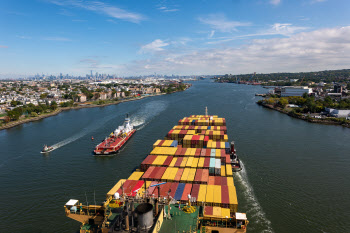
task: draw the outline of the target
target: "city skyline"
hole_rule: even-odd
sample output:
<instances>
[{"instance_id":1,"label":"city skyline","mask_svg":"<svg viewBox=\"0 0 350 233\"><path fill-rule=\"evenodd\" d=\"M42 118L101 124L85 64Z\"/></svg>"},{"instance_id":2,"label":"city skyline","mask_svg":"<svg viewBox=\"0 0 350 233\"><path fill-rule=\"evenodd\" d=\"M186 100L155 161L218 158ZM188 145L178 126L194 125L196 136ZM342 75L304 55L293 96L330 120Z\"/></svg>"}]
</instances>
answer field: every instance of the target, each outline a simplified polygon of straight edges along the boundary
<instances>
[{"instance_id":1,"label":"city skyline","mask_svg":"<svg viewBox=\"0 0 350 233\"><path fill-rule=\"evenodd\" d=\"M298 1L276 0L228 1L154 1L150 2L138 1L133 2L125 1L42 0L26 1L13 1L5 0L0 3L0 25L2 29L0 33L0 78L25 76L44 73L56 75L60 73L83 76L89 74L91 69L95 72L122 76L147 75L155 73L165 75L189 75L257 73L314 71L332 69L347 69L350 51L349 2L344 0L308 0Z\"/></svg>"}]
</instances>

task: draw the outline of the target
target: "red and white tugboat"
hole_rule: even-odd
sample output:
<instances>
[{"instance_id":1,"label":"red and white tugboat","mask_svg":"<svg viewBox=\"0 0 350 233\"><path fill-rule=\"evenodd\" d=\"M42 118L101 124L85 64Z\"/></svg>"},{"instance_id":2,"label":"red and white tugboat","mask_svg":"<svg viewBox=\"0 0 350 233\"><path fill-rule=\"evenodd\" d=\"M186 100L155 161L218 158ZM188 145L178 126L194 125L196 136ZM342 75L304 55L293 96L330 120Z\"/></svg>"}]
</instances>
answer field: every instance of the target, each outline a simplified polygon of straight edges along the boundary
<instances>
[{"instance_id":1,"label":"red and white tugboat","mask_svg":"<svg viewBox=\"0 0 350 233\"><path fill-rule=\"evenodd\" d=\"M136 131L130 123L130 119L127 114L125 121L123 125L118 127L115 131L110 134L110 136L103 141L98 145L96 147L94 151L95 156L110 156L110 155L118 152L121 148L130 138Z\"/></svg>"}]
</instances>

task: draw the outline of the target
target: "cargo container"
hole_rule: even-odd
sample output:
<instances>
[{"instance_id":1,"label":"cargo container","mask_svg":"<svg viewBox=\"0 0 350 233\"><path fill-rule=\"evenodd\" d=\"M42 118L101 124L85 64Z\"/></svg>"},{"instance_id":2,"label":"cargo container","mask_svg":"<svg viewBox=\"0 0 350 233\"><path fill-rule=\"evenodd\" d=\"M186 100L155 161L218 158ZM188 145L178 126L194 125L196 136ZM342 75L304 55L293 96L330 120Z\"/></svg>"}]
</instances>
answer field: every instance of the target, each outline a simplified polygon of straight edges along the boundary
<instances>
[{"instance_id":1,"label":"cargo container","mask_svg":"<svg viewBox=\"0 0 350 233\"><path fill-rule=\"evenodd\" d=\"M187 163L188 157L183 157L183 158L182 162L180 166L181 168L185 168Z\"/></svg>"},{"instance_id":2,"label":"cargo container","mask_svg":"<svg viewBox=\"0 0 350 233\"><path fill-rule=\"evenodd\" d=\"M214 185L207 185L206 200L205 198L206 205L213 206L214 202Z\"/></svg>"},{"instance_id":3,"label":"cargo container","mask_svg":"<svg viewBox=\"0 0 350 233\"><path fill-rule=\"evenodd\" d=\"M214 199L213 203L215 207L216 206L220 207L221 205L221 186L217 185L214 185Z\"/></svg>"},{"instance_id":4,"label":"cargo container","mask_svg":"<svg viewBox=\"0 0 350 233\"><path fill-rule=\"evenodd\" d=\"M182 174L181 178L181 182L186 183L187 181L188 176L190 171L190 168L185 168Z\"/></svg>"},{"instance_id":5,"label":"cargo container","mask_svg":"<svg viewBox=\"0 0 350 233\"><path fill-rule=\"evenodd\" d=\"M202 179L203 169L197 169L196 171L195 180L194 178L194 183L199 184L203 183L202 182Z\"/></svg>"},{"instance_id":6,"label":"cargo container","mask_svg":"<svg viewBox=\"0 0 350 233\"><path fill-rule=\"evenodd\" d=\"M187 182L192 183L194 182L195 177L196 173L196 169L194 168L190 168L190 170L187 178Z\"/></svg>"},{"instance_id":7,"label":"cargo container","mask_svg":"<svg viewBox=\"0 0 350 233\"><path fill-rule=\"evenodd\" d=\"M206 201L207 185L205 185L201 184L199 190L197 202L197 205L199 205L203 206Z\"/></svg>"},{"instance_id":8,"label":"cargo container","mask_svg":"<svg viewBox=\"0 0 350 233\"><path fill-rule=\"evenodd\" d=\"M205 157L204 164L203 168L204 166L204 168L209 169L210 165L210 157Z\"/></svg>"},{"instance_id":9,"label":"cargo container","mask_svg":"<svg viewBox=\"0 0 350 233\"><path fill-rule=\"evenodd\" d=\"M214 179L215 180L214 185L219 185L220 187L221 183L221 178L223 177L219 176L215 176Z\"/></svg>"},{"instance_id":10,"label":"cargo container","mask_svg":"<svg viewBox=\"0 0 350 233\"><path fill-rule=\"evenodd\" d=\"M148 168L144 174L143 173L142 179L147 180L148 180L150 175L153 171L155 168L156 167L152 166Z\"/></svg>"},{"instance_id":11,"label":"cargo container","mask_svg":"<svg viewBox=\"0 0 350 233\"><path fill-rule=\"evenodd\" d=\"M229 192L228 186L225 185L221 185L221 205L222 203L221 207L227 208L231 207L228 205L230 205Z\"/></svg>"},{"instance_id":12,"label":"cargo container","mask_svg":"<svg viewBox=\"0 0 350 233\"><path fill-rule=\"evenodd\" d=\"M137 171L133 172L129 177L128 180L140 180L140 179L144 173L145 172L138 172Z\"/></svg>"},{"instance_id":13,"label":"cargo container","mask_svg":"<svg viewBox=\"0 0 350 233\"><path fill-rule=\"evenodd\" d=\"M192 167L193 168L197 168L198 163L199 159L200 158L194 158L192 162L191 168Z\"/></svg>"},{"instance_id":14,"label":"cargo container","mask_svg":"<svg viewBox=\"0 0 350 233\"><path fill-rule=\"evenodd\" d=\"M228 177L226 178L227 180L227 185L230 186L234 186L234 182L233 177Z\"/></svg>"},{"instance_id":15,"label":"cargo container","mask_svg":"<svg viewBox=\"0 0 350 233\"><path fill-rule=\"evenodd\" d=\"M207 184L208 183L209 175L209 170L207 169L203 169L202 174L202 183Z\"/></svg>"},{"instance_id":16,"label":"cargo container","mask_svg":"<svg viewBox=\"0 0 350 233\"><path fill-rule=\"evenodd\" d=\"M215 159L215 174L216 176L220 176L221 174L221 159Z\"/></svg>"},{"instance_id":17,"label":"cargo container","mask_svg":"<svg viewBox=\"0 0 350 233\"><path fill-rule=\"evenodd\" d=\"M156 187L157 186L150 187L153 185L155 185L159 183L156 181L152 181L150 185L147 190L146 195L148 196L152 196L153 192Z\"/></svg>"},{"instance_id":18,"label":"cargo container","mask_svg":"<svg viewBox=\"0 0 350 233\"><path fill-rule=\"evenodd\" d=\"M107 201L109 198L113 198L115 193L118 191L121 186L121 185L125 183L126 179L120 179L111 190L107 193L107 199L106 197Z\"/></svg>"},{"instance_id":19,"label":"cargo container","mask_svg":"<svg viewBox=\"0 0 350 233\"><path fill-rule=\"evenodd\" d=\"M167 157L162 165L166 167L170 166L170 164L173 158L173 156L167 156Z\"/></svg>"},{"instance_id":20,"label":"cargo container","mask_svg":"<svg viewBox=\"0 0 350 233\"><path fill-rule=\"evenodd\" d=\"M191 196L194 200L195 203L195 205L198 199L199 192L200 186L200 184L194 184L192 185Z\"/></svg>"},{"instance_id":21,"label":"cargo container","mask_svg":"<svg viewBox=\"0 0 350 233\"><path fill-rule=\"evenodd\" d=\"M238 204L236 193L236 189L235 186L228 186L229 193L230 209L233 212L237 212Z\"/></svg>"},{"instance_id":22,"label":"cargo container","mask_svg":"<svg viewBox=\"0 0 350 233\"><path fill-rule=\"evenodd\" d=\"M176 162L177 162L177 158L175 157L173 157L170 164L169 165L170 167L174 167Z\"/></svg>"},{"instance_id":23,"label":"cargo container","mask_svg":"<svg viewBox=\"0 0 350 233\"><path fill-rule=\"evenodd\" d=\"M174 181L177 173L178 172L178 168L176 167L171 167L170 174L169 173L167 181Z\"/></svg>"},{"instance_id":24,"label":"cargo container","mask_svg":"<svg viewBox=\"0 0 350 233\"><path fill-rule=\"evenodd\" d=\"M221 165L221 176L224 177L226 176L225 167L225 165Z\"/></svg>"},{"instance_id":25,"label":"cargo container","mask_svg":"<svg viewBox=\"0 0 350 233\"><path fill-rule=\"evenodd\" d=\"M233 176L232 172L232 168L231 164L226 164L226 176L228 177L232 177Z\"/></svg>"},{"instance_id":26,"label":"cargo container","mask_svg":"<svg viewBox=\"0 0 350 233\"><path fill-rule=\"evenodd\" d=\"M215 175L215 168L216 162L215 157L210 157L209 173L211 175Z\"/></svg>"},{"instance_id":27,"label":"cargo container","mask_svg":"<svg viewBox=\"0 0 350 233\"><path fill-rule=\"evenodd\" d=\"M192 188L192 184L189 183L185 184L185 185L181 198L181 203L186 204L184 203L188 203L188 195L192 194L191 193Z\"/></svg>"},{"instance_id":28,"label":"cargo container","mask_svg":"<svg viewBox=\"0 0 350 233\"><path fill-rule=\"evenodd\" d=\"M184 170L183 168L179 168L175 176L174 181L180 182L179 181L181 180L182 174Z\"/></svg>"},{"instance_id":29,"label":"cargo container","mask_svg":"<svg viewBox=\"0 0 350 233\"><path fill-rule=\"evenodd\" d=\"M175 200L180 201L184 190L186 184L184 183L179 183L174 197Z\"/></svg>"},{"instance_id":30,"label":"cargo container","mask_svg":"<svg viewBox=\"0 0 350 233\"><path fill-rule=\"evenodd\" d=\"M183 157L181 157L177 158L177 159L174 166L176 167L180 167L180 166L182 163Z\"/></svg>"},{"instance_id":31,"label":"cargo container","mask_svg":"<svg viewBox=\"0 0 350 233\"><path fill-rule=\"evenodd\" d=\"M215 176L209 176L208 183L208 185L215 185Z\"/></svg>"},{"instance_id":32,"label":"cargo container","mask_svg":"<svg viewBox=\"0 0 350 233\"><path fill-rule=\"evenodd\" d=\"M204 163L205 159L204 157L200 157L197 165L198 168L203 168L204 167Z\"/></svg>"},{"instance_id":33,"label":"cargo container","mask_svg":"<svg viewBox=\"0 0 350 233\"><path fill-rule=\"evenodd\" d=\"M161 179L164 173L167 168L165 167L160 167L159 170L155 175L154 180L159 181L161 181Z\"/></svg>"},{"instance_id":34,"label":"cargo container","mask_svg":"<svg viewBox=\"0 0 350 233\"><path fill-rule=\"evenodd\" d=\"M187 168L190 168L192 165L194 157L188 157L186 165Z\"/></svg>"},{"instance_id":35,"label":"cargo container","mask_svg":"<svg viewBox=\"0 0 350 233\"><path fill-rule=\"evenodd\" d=\"M169 196L173 198L174 198L177 188L179 183L177 182L172 182L169 190Z\"/></svg>"},{"instance_id":36,"label":"cargo container","mask_svg":"<svg viewBox=\"0 0 350 233\"><path fill-rule=\"evenodd\" d=\"M221 176L221 185L227 186L227 177L223 176ZM231 178L232 178L232 177L231 176Z\"/></svg>"}]
</instances>

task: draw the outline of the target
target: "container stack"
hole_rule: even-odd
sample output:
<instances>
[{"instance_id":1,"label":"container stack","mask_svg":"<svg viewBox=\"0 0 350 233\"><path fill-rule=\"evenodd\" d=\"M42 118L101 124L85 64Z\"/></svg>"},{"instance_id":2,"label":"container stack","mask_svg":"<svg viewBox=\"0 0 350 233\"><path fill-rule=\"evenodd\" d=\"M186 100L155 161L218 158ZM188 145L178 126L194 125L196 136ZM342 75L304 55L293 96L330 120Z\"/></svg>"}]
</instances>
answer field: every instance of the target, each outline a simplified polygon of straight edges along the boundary
<instances>
[{"instance_id":1,"label":"container stack","mask_svg":"<svg viewBox=\"0 0 350 233\"><path fill-rule=\"evenodd\" d=\"M222 212L226 215L232 216L237 210L238 205L235 186L234 185L232 169L230 157L230 145L228 141L226 123L225 119L217 116L193 115L182 119L169 131L164 140L157 140L153 145L153 149L147 157L142 162L139 171L134 172L130 177L114 187L113 190L121 194L133 196L138 195L142 196L146 195L150 197L171 197L181 203L187 203L189 193L197 205L205 205L207 209L208 215L217 215ZM158 188L150 187L161 182L165 184L160 185L158 194Z\"/></svg>"}]
</instances>

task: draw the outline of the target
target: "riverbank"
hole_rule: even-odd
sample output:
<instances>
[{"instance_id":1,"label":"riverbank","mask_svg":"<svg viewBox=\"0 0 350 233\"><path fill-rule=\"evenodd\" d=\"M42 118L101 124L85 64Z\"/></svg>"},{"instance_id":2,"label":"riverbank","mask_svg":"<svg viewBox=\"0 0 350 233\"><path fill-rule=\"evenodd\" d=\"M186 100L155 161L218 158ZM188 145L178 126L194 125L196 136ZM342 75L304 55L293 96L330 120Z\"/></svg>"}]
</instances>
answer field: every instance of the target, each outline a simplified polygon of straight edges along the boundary
<instances>
[{"instance_id":1,"label":"riverbank","mask_svg":"<svg viewBox=\"0 0 350 233\"><path fill-rule=\"evenodd\" d=\"M145 96L134 98L126 99L112 102L103 104L81 104L76 106L70 107L60 107L52 112L42 115L36 117L32 117L10 122L1 126L0 125L0 130L8 129L11 128L27 123L41 120L49 117L54 116L64 111L86 108L104 107L106 106L120 104L120 103L133 101L140 100L145 98L163 95L165 95L165 93L160 93L162 94L157 94Z\"/></svg>"},{"instance_id":2,"label":"riverbank","mask_svg":"<svg viewBox=\"0 0 350 233\"><path fill-rule=\"evenodd\" d=\"M350 123L342 121L336 118L324 118L319 119L313 118L309 116L301 114L297 114L291 111L287 111L284 109L283 108L271 105L261 102L257 102L257 104L263 107L283 113L291 117L299 119L310 122L311 123L325 124L328 125L339 125L345 127L350 128Z\"/></svg>"}]
</instances>

